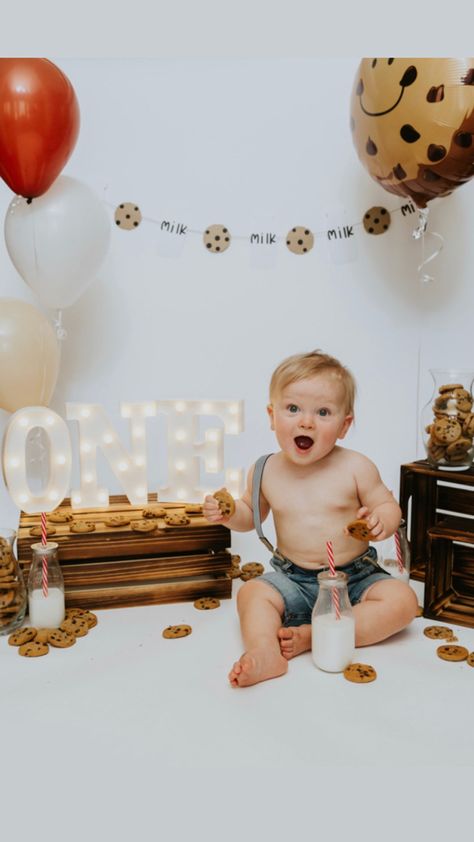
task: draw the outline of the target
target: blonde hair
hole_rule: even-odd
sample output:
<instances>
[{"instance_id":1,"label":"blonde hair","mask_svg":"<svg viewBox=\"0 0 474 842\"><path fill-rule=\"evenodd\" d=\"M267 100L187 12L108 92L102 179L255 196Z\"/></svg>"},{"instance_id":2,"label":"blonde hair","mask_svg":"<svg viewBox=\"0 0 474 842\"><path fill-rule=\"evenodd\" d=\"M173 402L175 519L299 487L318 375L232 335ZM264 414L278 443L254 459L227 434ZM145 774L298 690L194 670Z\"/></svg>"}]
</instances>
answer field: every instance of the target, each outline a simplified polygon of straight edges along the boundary
<instances>
[{"instance_id":1,"label":"blonde hair","mask_svg":"<svg viewBox=\"0 0 474 842\"><path fill-rule=\"evenodd\" d=\"M318 349L304 354L295 354L283 360L274 371L270 383L270 403L279 396L289 384L323 374L329 374L339 381L343 389L344 395L344 411L348 414L353 414L356 392L356 384L352 373L335 358Z\"/></svg>"}]
</instances>

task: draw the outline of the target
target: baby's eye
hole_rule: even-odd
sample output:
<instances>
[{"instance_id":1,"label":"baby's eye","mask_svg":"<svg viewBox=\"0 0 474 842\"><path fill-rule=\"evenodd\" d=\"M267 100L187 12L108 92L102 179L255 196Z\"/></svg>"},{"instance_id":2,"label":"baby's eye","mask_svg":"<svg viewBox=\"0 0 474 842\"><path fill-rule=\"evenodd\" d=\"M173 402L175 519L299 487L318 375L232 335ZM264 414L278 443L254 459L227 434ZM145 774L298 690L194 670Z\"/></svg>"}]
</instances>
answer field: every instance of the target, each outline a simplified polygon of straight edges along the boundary
<instances>
[{"instance_id":1,"label":"baby's eye","mask_svg":"<svg viewBox=\"0 0 474 842\"><path fill-rule=\"evenodd\" d=\"M318 413L320 416L324 417L330 414L330 411L326 408L321 408Z\"/></svg>"},{"instance_id":2,"label":"baby's eye","mask_svg":"<svg viewBox=\"0 0 474 842\"><path fill-rule=\"evenodd\" d=\"M287 408L290 413L296 413L298 410L298 406L294 404L289 404Z\"/></svg>"}]
</instances>

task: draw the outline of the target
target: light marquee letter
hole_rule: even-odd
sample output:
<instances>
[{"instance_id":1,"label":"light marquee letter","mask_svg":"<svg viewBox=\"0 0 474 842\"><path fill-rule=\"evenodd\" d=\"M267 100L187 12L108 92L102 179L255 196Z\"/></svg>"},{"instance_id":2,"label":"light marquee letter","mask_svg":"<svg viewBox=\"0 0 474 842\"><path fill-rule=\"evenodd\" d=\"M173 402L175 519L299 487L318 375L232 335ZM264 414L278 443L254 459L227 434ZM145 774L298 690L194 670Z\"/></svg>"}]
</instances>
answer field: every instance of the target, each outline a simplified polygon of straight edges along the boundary
<instances>
[{"instance_id":1,"label":"light marquee letter","mask_svg":"<svg viewBox=\"0 0 474 842\"><path fill-rule=\"evenodd\" d=\"M81 403L66 403L67 420L76 420L79 425L79 440L81 487L71 491L71 503L73 508L84 507L107 507L109 500L108 488L98 486L96 463L96 451L99 446L102 450L130 502L134 505L146 505L148 498L146 452L146 418L156 415L157 404L153 401L138 403L124 403L120 404L122 417L130 419L131 455L125 449L101 405Z\"/></svg>"},{"instance_id":2,"label":"light marquee letter","mask_svg":"<svg viewBox=\"0 0 474 842\"><path fill-rule=\"evenodd\" d=\"M206 400L200 401L157 401L158 412L166 413L168 420L168 485L160 490L160 499L191 501L196 498L201 499L204 495L216 489L205 488L200 485L200 460L204 461L205 473L219 473L224 469L223 460L223 433L236 435L243 431L243 401ZM224 484L233 496L239 496L242 492L243 470L235 468L226 468ZM215 416L223 422L224 428L215 426L207 428L204 434L204 441L198 442L199 418L203 416Z\"/></svg>"},{"instance_id":3,"label":"light marquee letter","mask_svg":"<svg viewBox=\"0 0 474 842\"><path fill-rule=\"evenodd\" d=\"M16 505L28 514L51 511L59 505L69 491L71 468L71 443L68 429L64 420L52 410L41 406L23 408L15 413L10 420L5 434L3 450L3 469L6 483L10 494ZM48 483L39 493L33 493L30 488L27 477L26 450L26 440L30 431L37 427L42 428L48 437L50 445L50 458Z\"/></svg>"}]
</instances>

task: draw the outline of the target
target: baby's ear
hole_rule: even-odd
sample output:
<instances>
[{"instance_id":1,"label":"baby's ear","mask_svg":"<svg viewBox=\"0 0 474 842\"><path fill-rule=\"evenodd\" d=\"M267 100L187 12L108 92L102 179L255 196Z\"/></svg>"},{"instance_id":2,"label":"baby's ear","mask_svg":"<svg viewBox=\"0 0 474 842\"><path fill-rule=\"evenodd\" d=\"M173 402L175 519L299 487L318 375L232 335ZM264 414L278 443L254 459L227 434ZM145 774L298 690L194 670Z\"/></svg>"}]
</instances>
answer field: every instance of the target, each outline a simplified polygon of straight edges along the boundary
<instances>
[{"instance_id":1,"label":"baby's ear","mask_svg":"<svg viewBox=\"0 0 474 842\"><path fill-rule=\"evenodd\" d=\"M266 410L267 408L267 413L270 419L271 430L274 430L274 413L272 404L268 404Z\"/></svg>"},{"instance_id":2,"label":"baby's ear","mask_svg":"<svg viewBox=\"0 0 474 842\"><path fill-rule=\"evenodd\" d=\"M353 421L353 416L351 415L347 415L344 420L340 431L338 437L338 439L343 439L346 435Z\"/></svg>"}]
</instances>

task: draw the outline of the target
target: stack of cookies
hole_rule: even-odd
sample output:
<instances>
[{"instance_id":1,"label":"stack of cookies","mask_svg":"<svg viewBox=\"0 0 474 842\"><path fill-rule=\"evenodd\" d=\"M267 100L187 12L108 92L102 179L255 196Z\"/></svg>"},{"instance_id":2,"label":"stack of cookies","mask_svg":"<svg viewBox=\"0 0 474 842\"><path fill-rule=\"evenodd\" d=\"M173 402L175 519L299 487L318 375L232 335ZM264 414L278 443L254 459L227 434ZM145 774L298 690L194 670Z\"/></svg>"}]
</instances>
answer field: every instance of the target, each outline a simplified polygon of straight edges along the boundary
<instances>
[{"instance_id":1,"label":"stack of cookies","mask_svg":"<svg viewBox=\"0 0 474 842\"><path fill-rule=\"evenodd\" d=\"M0 634L4 634L22 622L26 609L26 589L18 565L8 542L0 538Z\"/></svg>"},{"instance_id":2,"label":"stack of cookies","mask_svg":"<svg viewBox=\"0 0 474 842\"><path fill-rule=\"evenodd\" d=\"M93 613L81 608L67 608L65 618L58 628L47 628L23 627L9 636L8 645L18 647L18 654L25 657L38 657L48 654L50 647L63 649L68 648L75 644L76 638L86 636L90 630L98 624L97 616Z\"/></svg>"},{"instance_id":3,"label":"stack of cookies","mask_svg":"<svg viewBox=\"0 0 474 842\"><path fill-rule=\"evenodd\" d=\"M472 463L474 430L474 415L472 411L473 400L470 392L460 384L446 384L439 387L439 393L432 404L433 420L425 429L429 436L426 443L428 459L434 465L443 465L455 467L468 466Z\"/></svg>"}]
</instances>

